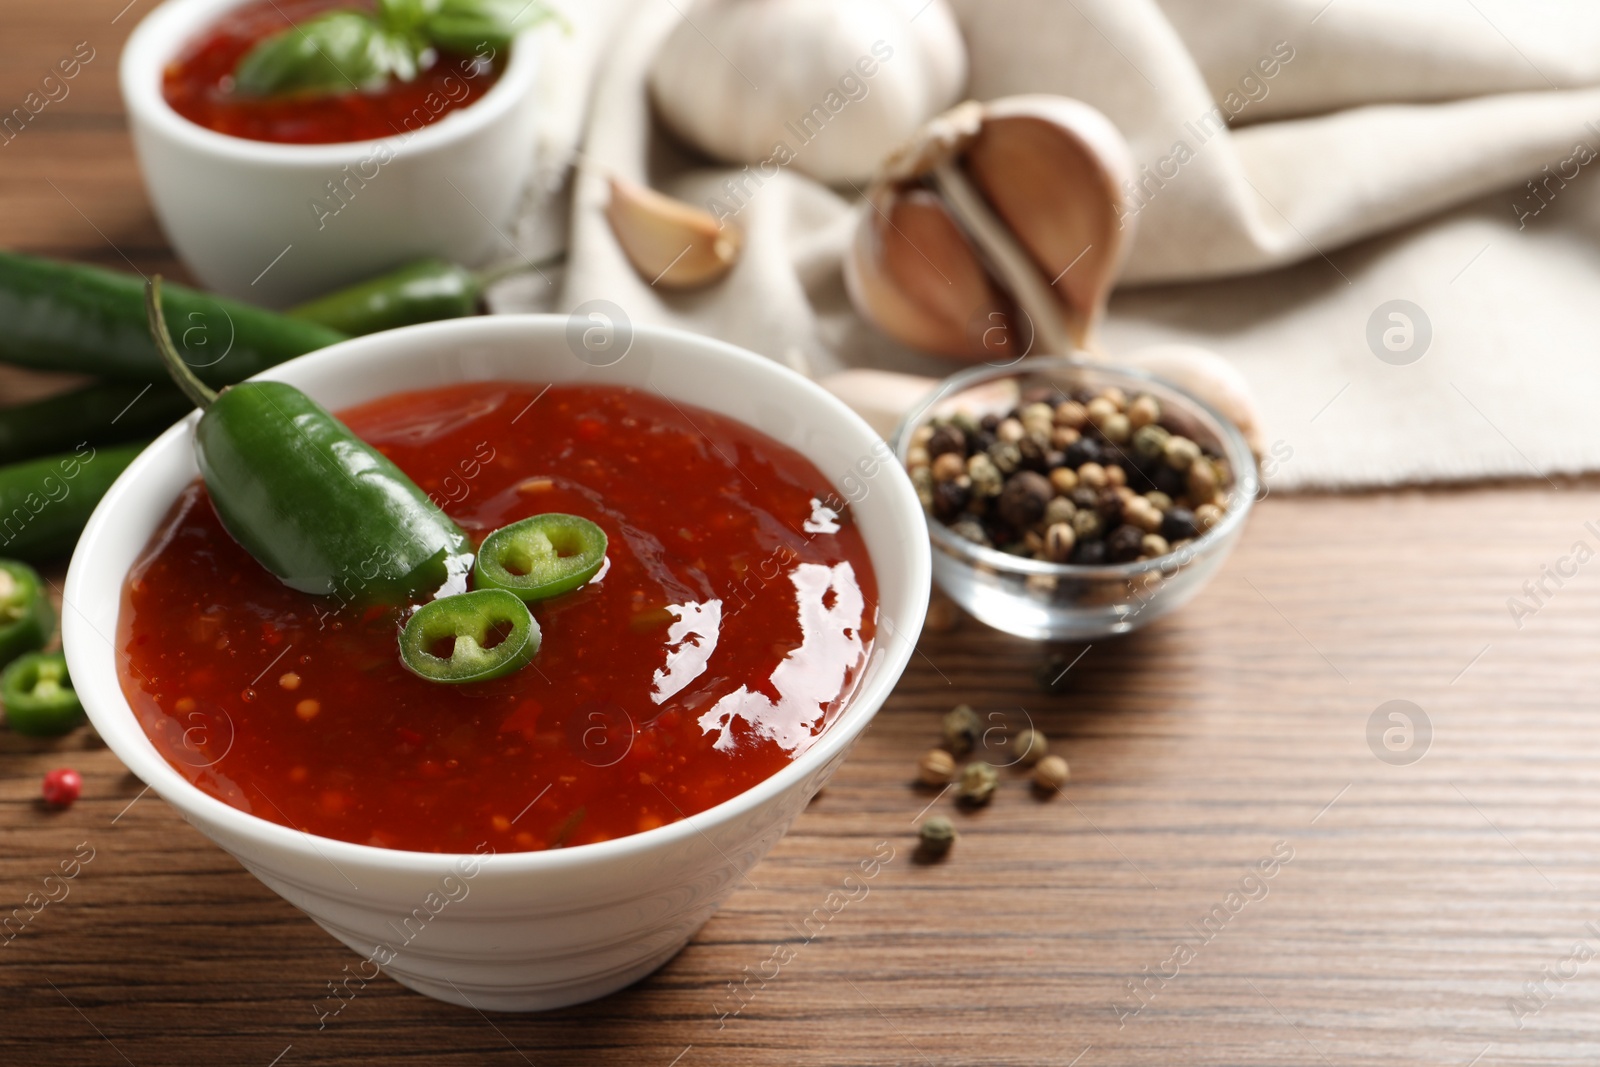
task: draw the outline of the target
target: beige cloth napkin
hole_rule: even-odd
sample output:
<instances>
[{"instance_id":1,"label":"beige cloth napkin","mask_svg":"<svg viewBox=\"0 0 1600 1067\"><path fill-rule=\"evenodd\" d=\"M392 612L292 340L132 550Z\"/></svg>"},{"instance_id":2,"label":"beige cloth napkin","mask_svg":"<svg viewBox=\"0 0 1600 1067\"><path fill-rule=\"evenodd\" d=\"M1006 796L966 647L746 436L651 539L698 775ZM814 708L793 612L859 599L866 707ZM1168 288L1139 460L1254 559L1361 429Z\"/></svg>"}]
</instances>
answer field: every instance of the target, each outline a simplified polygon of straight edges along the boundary
<instances>
[{"instance_id":1,"label":"beige cloth napkin","mask_svg":"<svg viewBox=\"0 0 1600 1067\"><path fill-rule=\"evenodd\" d=\"M1075 96L1101 108L1123 130L1147 174L1137 195L1138 234L1102 338L1113 357L1159 341L1203 344L1235 362L1256 390L1276 457L1267 474L1275 488L1340 487L1600 469L1600 436L1589 429L1600 392L1591 314L1600 289L1600 9L1583 2L1508 3L1486 0L952 0L971 53L968 96L982 99L1033 91ZM572 306L597 297L619 304L634 322L677 325L720 337L816 374L855 365L941 375L959 368L886 341L853 313L843 290L839 262L860 209L855 189L831 190L791 170L766 183L738 215L748 237L744 259L720 286L675 296L652 289L624 260L602 215L607 170L702 203L726 175L654 128L643 82L652 54L682 16L683 0L608 0L586 4L571 36L553 43L543 186L532 196L517 236L525 251L557 245L567 233L552 215L567 210L571 242L566 276L509 282L494 293L496 310ZM548 192L575 157L570 205ZM583 124L582 73L600 61Z\"/></svg>"}]
</instances>

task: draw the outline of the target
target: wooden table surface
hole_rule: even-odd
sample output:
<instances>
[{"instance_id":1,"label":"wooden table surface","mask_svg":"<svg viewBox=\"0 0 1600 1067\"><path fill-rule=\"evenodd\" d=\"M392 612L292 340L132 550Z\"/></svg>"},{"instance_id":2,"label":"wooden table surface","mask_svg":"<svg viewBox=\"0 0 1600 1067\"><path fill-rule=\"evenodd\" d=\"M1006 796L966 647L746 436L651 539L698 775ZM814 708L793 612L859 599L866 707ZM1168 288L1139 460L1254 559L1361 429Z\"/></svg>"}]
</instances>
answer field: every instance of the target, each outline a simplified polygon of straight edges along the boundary
<instances>
[{"instance_id":1,"label":"wooden table surface","mask_svg":"<svg viewBox=\"0 0 1600 1067\"><path fill-rule=\"evenodd\" d=\"M1054 696L1033 681L1049 650L964 621L953 632L925 635L908 674L833 783L681 956L633 988L594 1004L540 1015L484 1016L374 981L320 1029L316 1009L352 955L204 840L85 731L51 744L0 733L0 913L20 905L74 851L94 856L58 900L0 946L0 1064L616 1064L699 1067L721 1064L1594 1064L1600 1055L1600 841L1600 696L1600 569L1579 568L1519 628L1506 603L1581 540L1599 548L1600 488L1541 482L1464 490L1265 500L1228 566L1192 606L1140 634L1087 647ZM6 0L0 22L0 114L23 102L56 60L87 40L95 55L69 89L0 148L0 245L128 268L176 270L140 186L114 85L120 43L149 0L80 0L69 5ZM1011 777L987 810L956 815L962 838L943 864L913 862L913 824L933 797L908 785L916 756L938 738L940 713L957 702L1037 722L1072 762L1066 795L1042 802ZM1423 758L1405 765L1381 761L1368 723L1381 703L1412 700L1432 727ZM894 859L813 939L796 930L863 858L891 848ZM67 812L49 813L35 800L43 771L67 763L84 772L85 797ZM728 991L781 946L794 957L739 1009ZM1272 878L1248 877L1277 855Z\"/></svg>"}]
</instances>

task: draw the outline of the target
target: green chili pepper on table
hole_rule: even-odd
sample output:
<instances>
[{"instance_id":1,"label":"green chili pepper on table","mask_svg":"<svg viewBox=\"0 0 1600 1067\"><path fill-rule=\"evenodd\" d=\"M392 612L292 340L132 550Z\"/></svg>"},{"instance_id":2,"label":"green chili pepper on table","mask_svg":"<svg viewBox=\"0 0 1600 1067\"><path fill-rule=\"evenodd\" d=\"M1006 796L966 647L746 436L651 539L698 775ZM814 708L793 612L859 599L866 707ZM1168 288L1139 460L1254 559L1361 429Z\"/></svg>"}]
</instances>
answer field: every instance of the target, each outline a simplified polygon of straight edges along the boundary
<instances>
[{"instance_id":1,"label":"green chili pepper on table","mask_svg":"<svg viewBox=\"0 0 1600 1067\"><path fill-rule=\"evenodd\" d=\"M62 654L33 652L14 660L0 675L0 701L4 706L6 721L13 731L24 736L39 737L58 736L69 732L86 720L85 712L68 674L65 658Z\"/></svg>"},{"instance_id":2,"label":"green chili pepper on table","mask_svg":"<svg viewBox=\"0 0 1600 1067\"><path fill-rule=\"evenodd\" d=\"M198 379L175 351L162 314L160 278L148 290L149 326L173 379L203 413L195 429L195 456L214 507L225 528L252 556L288 586L312 594L335 594L364 602L398 602L435 595L449 588L464 588L471 557L467 535L394 464L300 390L279 381L249 381L213 392Z\"/></svg>"},{"instance_id":3,"label":"green chili pepper on table","mask_svg":"<svg viewBox=\"0 0 1600 1067\"><path fill-rule=\"evenodd\" d=\"M351 335L361 335L412 324L475 315L483 288L497 277L478 273L442 260L432 259L415 263L290 309L286 314Z\"/></svg>"},{"instance_id":4,"label":"green chili pepper on table","mask_svg":"<svg viewBox=\"0 0 1600 1067\"><path fill-rule=\"evenodd\" d=\"M13 462L48 453L69 450L82 443L98 446L149 437L177 421L194 408L190 400L164 379L148 384L101 383L0 410L0 463Z\"/></svg>"},{"instance_id":5,"label":"green chili pepper on table","mask_svg":"<svg viewBox=\"0 0 1600 1067\"><path fill-rule=\"evenodd\" d=\"M546 513L525 519L492 532L480 546L474 570L475 583L480 587L504 589L527 601L541 600L575 590L590 580L604 563L608 542L605 532L590 520L562 513Z\"/></svg>"},{"instance_id":6,"label":"green chili pepper on table","mask_svg":"<svg viewBox=\"0 0 1600 1067\"><path fill-rule=\"evenodd\" d=\"M149 334L144 308L143 281L138 277L79 264L66 264L0 251L0 361L43 370L78 372L121 381L148 382L164 376L164 364ZM165 310L171 330L183 340L186 360L202 380L219 386L239 381L286 360L344 339L344 335L324 326L178 286L170 286Z\"/></svg>"},{"instance_id":7,"label":"green chili pepper on table","mask_svg":"<svg viewBox=\"0 0 1600 1067\"><path fill-rule=\"evenodd\" d=\"M408 670L429 681L460 684L490 680L507 675L529 664L541 644L541 629L524 602L512 593L497 589L481 589L435 600L419 608L402 630L400 641L401 662Z\"/></svg>"},{"instance_id":8,"label":"green chili pepper on table","mask_svg":"<svg viewBox=\"0 0 1600 1067\"><path fill-rule=\"evenodd\" d=\"M119 475L149 442L140 442L97 449L87 444L70 453L53 455L0 467L0 553L30 562L43 562L69 554L95 507Z\"/></svg>"},{"instance_id":9,"label":"green chili pepper on table","mask_svg":"<svg viewBox=\"0 0 1600 1067\"><path fill-rule=\"evenodd\" d=\"M37 572L27 565L18 561L0 560L0 665L8 664L23 654L44 648L53 634L56 618L53 606Z\"/></svg>"}]
</instances>

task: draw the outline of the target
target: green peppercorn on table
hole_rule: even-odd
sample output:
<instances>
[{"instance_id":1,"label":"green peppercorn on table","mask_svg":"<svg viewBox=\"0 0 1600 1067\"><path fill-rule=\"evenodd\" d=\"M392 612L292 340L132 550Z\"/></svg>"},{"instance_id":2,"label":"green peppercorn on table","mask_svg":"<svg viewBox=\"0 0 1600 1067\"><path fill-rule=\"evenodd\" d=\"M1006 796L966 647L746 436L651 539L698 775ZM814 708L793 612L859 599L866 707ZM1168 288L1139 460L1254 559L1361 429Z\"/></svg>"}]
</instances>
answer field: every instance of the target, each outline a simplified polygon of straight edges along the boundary
<instances>
[{"instance_id":1,"label":"green peppercorn on table","mask_svg":"<svg viewBox=\"0 0 1600 1067\"><path fill-rule=\"evenodd\" d=\"M356 976L359 960L196 833L82 728L60 741L0 734L0 1064L511 1065L1149 1065L1576 1064L1600 1061L1600 563L1577 563L1600 548L1600 482L1533 482L1466 490L1264 500L1233 558L1193 605L1132 638L1047 650L963 620L953 631L925 634L903 682L829 787L680 956L634 987L601 1002L537 1016L484 1015ZM183 278L157 231L134 167L113 77L121 40L148 5L92 0L77 5L10 5L0 43L0 105L17 105L78 41L91 40L96 57L0 151L0 247ZM942 738L942 715L961 702L1013 730L1030 720L1072 769L1063 794L1038 800L1022 768L1005 769L989 804L969 810L916 783L919 758ZM83 797L63 812L38 802L43 774L61 766L83 772ZM940 863L916 857L923 812L950 818L959 837ZM0 368L0 400L39 394L44 381ZM1034 678L1052 651L1070 665L1052 696ZM1329 252L1347 270L1360 252ZM62 567L41 570L59 589Z\"/></svg>"}]
</instances>

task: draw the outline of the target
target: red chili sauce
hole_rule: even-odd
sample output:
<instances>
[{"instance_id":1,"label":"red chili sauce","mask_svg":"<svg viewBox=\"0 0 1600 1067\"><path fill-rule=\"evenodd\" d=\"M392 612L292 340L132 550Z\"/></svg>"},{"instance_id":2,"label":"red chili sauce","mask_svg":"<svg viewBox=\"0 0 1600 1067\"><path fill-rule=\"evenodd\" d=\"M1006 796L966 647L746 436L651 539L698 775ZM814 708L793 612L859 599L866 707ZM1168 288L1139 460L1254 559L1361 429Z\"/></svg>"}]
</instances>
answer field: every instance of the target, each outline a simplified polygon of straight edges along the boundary
<instances>
[{"instance_id":1,"label":"red chili sauce","mask_svg":"<svg viewBox=\"0 0 1600 1067\"><path fill-rule=\"evenodd\" d=\"M809 747L843 707L863 671L875 634L877 589L862 537L825 477L806 458L748 426L711 412L622 387L500 382L394 395L342 413L344 419L431 494L476 541L502 526L541 512L567 512L593 519L609 536L607 564L585 588L533 605L544 640L531 666L501 679L460 686L426 682L403 669L396 644L402 609L366 607L290 590L252 559L223 529L198 481L183 492L126 581L118 639L122 687L146 733L172 766L211 796L270 821L349 842L420 851L525 851L596 842L661 826L709 808L761 782Z\"/></svg>"},{"instance_id":2,"label":"red chili sauce","mask_svg":"<svg viewBox=\"0 0 1600 1067\"><path fill-rule=\"evenodd\" d=\"M213 25L164 71L163 90L166 101L178 114L212 131L253 140L301 144L354 142L407 134L475 101L491 88L503 69L503 59L488 51L475 55L440 52L432 65L408 83L392 79L377 91L352 91L337 95L242 96L234 92L232 74L241 58L258 42L331 9L373 9L369 0L254 0L234 9Z\"/></svg>"}]
</instances>

